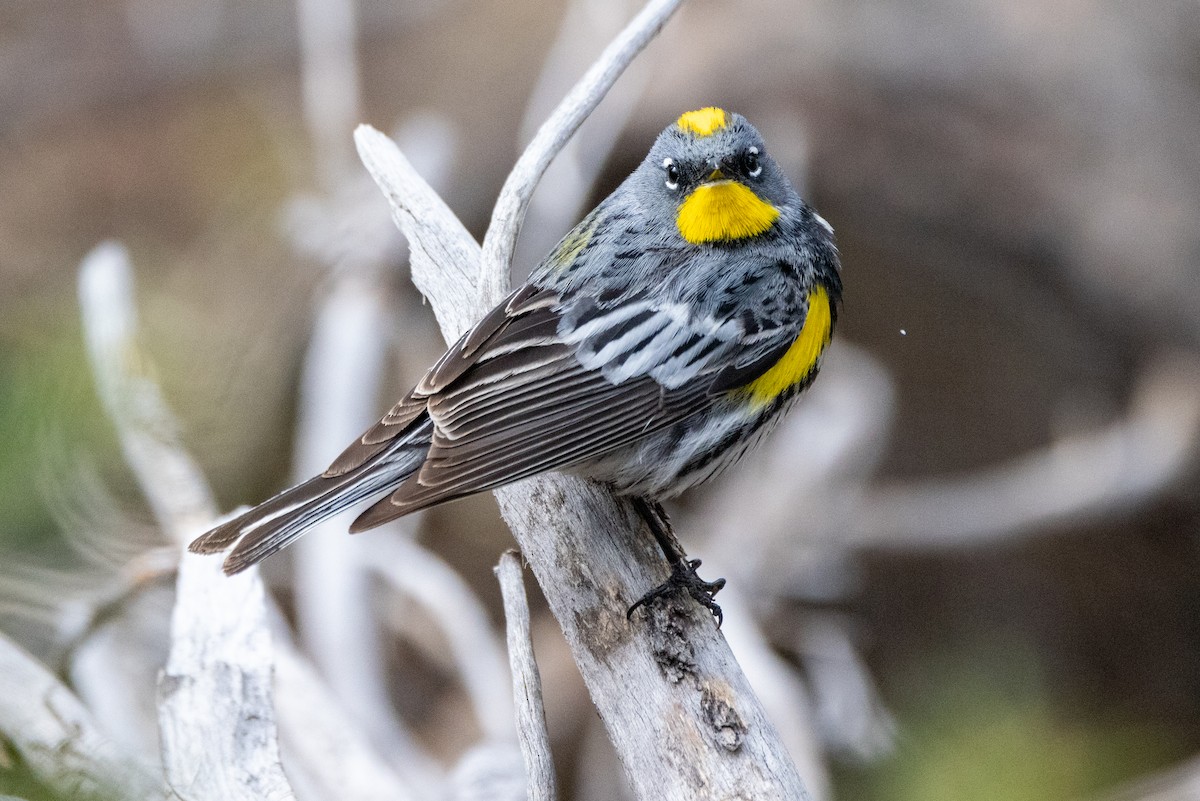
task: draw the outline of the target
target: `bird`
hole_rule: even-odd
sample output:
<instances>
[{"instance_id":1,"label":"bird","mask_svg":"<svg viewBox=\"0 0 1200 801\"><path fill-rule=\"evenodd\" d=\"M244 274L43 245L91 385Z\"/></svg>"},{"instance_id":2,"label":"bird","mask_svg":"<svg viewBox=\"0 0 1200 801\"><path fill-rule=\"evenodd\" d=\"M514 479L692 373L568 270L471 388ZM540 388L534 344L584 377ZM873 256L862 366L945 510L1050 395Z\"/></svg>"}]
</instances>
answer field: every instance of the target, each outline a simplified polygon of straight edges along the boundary
<instances>
[{"instance_id":1,"label":"bird","mask_svg":"<svg viewBox=\"0 0 1200 801\"><path fill-rule=\"evenodd\" d=\"M622 183L569 231L523 282L447 349L412 389L338 456L324 472L282 492L198 537L188 548L201 555L229 550L222 567L230 575L246 569L290 544L318 522L368 499L374 500L348 528L360 532L414 512L552 470L598 481L631 500L665 553L672 576L629 607L628 614L664 595L684 590L722 619L713 597L725 581L704 582L674 536L661 502L723 472L763 439L815 378L833 334L842 294L839 257L831 226L802 199L768 151L761 135L742 115L711 106L684 113L661 132L642 161Z\"/></svg>"}]
</instances>

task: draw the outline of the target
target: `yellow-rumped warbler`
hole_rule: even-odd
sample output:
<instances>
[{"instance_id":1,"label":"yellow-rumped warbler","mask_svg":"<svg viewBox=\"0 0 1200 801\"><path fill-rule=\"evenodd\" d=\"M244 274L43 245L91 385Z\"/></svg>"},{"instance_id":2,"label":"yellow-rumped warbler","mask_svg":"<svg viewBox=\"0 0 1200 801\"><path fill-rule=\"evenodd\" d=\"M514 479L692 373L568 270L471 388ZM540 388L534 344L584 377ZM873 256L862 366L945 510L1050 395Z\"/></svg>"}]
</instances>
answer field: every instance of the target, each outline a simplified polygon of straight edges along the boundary
<instances>
[{"instance_id":1,"label":"yellow-rumped warbler","mask_svg":"<svg viewBox=\"0 0 1200 801\"><path fill-rule=\"evenodd\" d=\"M299 484L196 539L190 550L209 554L236 544L223 565L228 574L243 570L287 545L316 523L362 500L387 493L355 519L350 531L364 530L417 510L555 469L591 478L633 498L672 564L673 580L629 608L681 586L721 617L712 597L724 582L702 582L670 533L658 502L722 471L764 435L815 376L832 331L842 286L831 227L803 202L766 150L760 135L742 116L706 107L683 115L660 135L641 165L562 240L523 284L465 334L385 416L345 450L323 474Z\"/></svg>"}]
</instances>

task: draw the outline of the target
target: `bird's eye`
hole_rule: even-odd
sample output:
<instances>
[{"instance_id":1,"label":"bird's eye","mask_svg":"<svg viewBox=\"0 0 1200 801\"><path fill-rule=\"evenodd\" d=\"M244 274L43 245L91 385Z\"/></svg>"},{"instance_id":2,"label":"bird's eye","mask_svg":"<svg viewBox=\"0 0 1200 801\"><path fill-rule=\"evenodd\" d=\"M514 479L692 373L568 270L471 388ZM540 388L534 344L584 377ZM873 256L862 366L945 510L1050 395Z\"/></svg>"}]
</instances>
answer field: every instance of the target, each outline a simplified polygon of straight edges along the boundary
<instances>
[{"instance_id":1,"label":"bird's eye","mask_svg":"<svg viewBox=\"0 0 1200 801\"><path fill-rule=\"evenodd\" d=\"M672 191L678 188L680 175L679 170L672 159L668 158L663 161L662 165L666 173L665 186Z\"/></svg>"},{"instance_id":2,"label":"bird's eye","mask_svg":"<svg viewBox=\"0 0 1200 801\"><path fill-rule=\"evenodd\" d=\"M759 158L759 151L757 147L750 147L743 158L743 162L747 177L756 178L762 174L762 165Z\"/></svg>"}]
</instances>

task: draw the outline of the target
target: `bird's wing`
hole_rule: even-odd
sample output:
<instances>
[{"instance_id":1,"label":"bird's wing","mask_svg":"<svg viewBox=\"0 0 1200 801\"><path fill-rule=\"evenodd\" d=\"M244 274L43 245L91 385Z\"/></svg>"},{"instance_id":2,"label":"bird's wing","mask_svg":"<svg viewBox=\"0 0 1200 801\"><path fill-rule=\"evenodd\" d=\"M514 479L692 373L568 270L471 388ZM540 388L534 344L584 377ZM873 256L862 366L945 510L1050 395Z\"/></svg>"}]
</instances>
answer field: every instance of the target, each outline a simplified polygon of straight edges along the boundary
<instances>
[{"instance_id":1,"label":"bird's wing","mask_svg":"<svg viewBox=\"0 0 1200 801\"><path fill-rule=\"evenodd\" d=\"M424 419L432 380L445 384L471 366L480 348L502 331L510 327L517 319L542 305L557 299L527 284L515 290L455 342L430 370L418 385L402 398L379 420L343 451L322 475L328 478L340 476L359 468L386 448L398 438L406 435Z\"/></svg>"},{"instance_id":2,"label":"bird's wing","mask_svg":"<svg viewBox=\"0 0 1200 801\"><path fill-rule=\"evenodd\" d=\"M732 314L722 319L692 316L684 305L646 298L626 298L609 308L586 298L562 299L553 291L526 286L519 290L454 345L389 417L396 417L396 431L412 424L403 408L421 403L434 425L431 445L421 469L358 519L351 530L362 530L424 507L503 485L535 474L576 464L633 442L709 406L714 392L730 389L726 379L732 369L747 381L779 359L796 337L803 319L748 332L744 319ZM388 421L387 417L356 445L367 453Z\"/></svg>"}]
</instances>

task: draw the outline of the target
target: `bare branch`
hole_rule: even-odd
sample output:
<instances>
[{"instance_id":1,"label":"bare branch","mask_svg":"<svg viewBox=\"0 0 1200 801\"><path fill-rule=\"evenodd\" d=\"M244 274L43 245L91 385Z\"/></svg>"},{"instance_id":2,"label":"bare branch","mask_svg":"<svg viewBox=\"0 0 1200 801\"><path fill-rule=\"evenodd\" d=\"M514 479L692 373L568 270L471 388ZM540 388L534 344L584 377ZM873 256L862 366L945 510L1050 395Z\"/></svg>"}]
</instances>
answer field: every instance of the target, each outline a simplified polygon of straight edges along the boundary
<instances>
[{"instance_id":1,"label":"bare branch","mask_svg":"<svg viewBox=\"0 0 1200 801\"><path fill-rule=\"evenodd\" d=\"M457 762L447 789L447 801L527 801L525 776L520 751L516 743L511 740L504 741L486 740L469 749Z\"/></svg>"},{"instance_id":2,"label":"bare branch","mask_svg":"<svg viewBox=\"0 0 1200 801\"><path fill-rule=\"evenodd\" d=\"M1103 430L1063 438L1047 448L963 478L878 488L869 493L839 535L845 543L878 546L953 546L1025 534L1063 520L1110 515L1160 493L1195 463L1200 445L1200 399L1194 391L1200 379L1200 363L1180 357L1159 363L1141 383L1128 417Z\"/></svg>"},{"instance_id":3,"label":"bare branch","mask_svg":"<svg viewBox=\"0 0 1200 801\"><path fill-rule=\"evenodd\" d=\"M271 648L266 626L262 585L256 571L227 580L215 561L186 555L180 565L169 662L160 682L159 720L163 760L168 783L184 799L291 798L291 791L279 765L271 696ZM79 289L85 332L100 393L130 463L163 528L181 545L202 531L216 518L216 507L203 476L178 441L177 426L155 382L133 371L145 361L138 358L131 272L126 250L109 242L95 248L80 267Z\"/></svg>"},{"instance_id":4,"label":"bare branch","mask_svg":"<svg viewBox=\"0 0 1200 801\"><path fill-rule=\"evenodd\" d=\"M272 700L272 651L267 622L271 614L256 570L233 578L222 575L218 561L186 554L180 565L169 662L160 684L159 722L163 761L169 784L185 799L292 798L292 792L280 766ZM102 396L147 496L153 500L162 525L184 543L218 517L206 481L175 437L176 424L154 382L133 372L136 330L128 256L119 245L102 245L83 263L80 281L85 327ZM322 733L345 725L325 692L313 700L321 686L313 678L304 683L295 677L311 677L311 671L290 648L280 650L281 675L309 691L299 695L313 708L299 716L290 697L285 703L291 743L300 754L315 749L319 733L296 722L320 719ZM354 785L339 780L326 760L307 763L324 785L342 788L341 798L377 798L377 794L353 795ZM345 764L371 765L376 762L357 738L342 737L338 744ZM363 774L382 776L387 769L377 766ZM378 786L400 787L395 778Z\"/></svg>"},{"instance_id":5,"label":"bare branch","mask_svg":"<svg viewBox=\"0 0 1200 801\"><path fill-rule=\"evenodd\" d=\"M537 184L550 162L583 121L603 98L628 65L657 34L681 4L683 0L651 0L646 5L609 45L543 124L510 173L498 197L484 242L479 289L481 307L488 308L498 302L507 291L511 261L526 208Z\"/></svg>"},{"instance_id":6,"label":"bare branch","mask_svg":"<svg viewBox=\"0 0 1200 801\"><path fill-rule=\"evenodd\" d=\"M127 462L134 471L158 521L175 542L185 545L216 517L216 505L200 471L181 445L178 427L155 381L138 371L147 363L140 353L136 340L137 315L133 304L132 280L128 252L118 243L106 242L93 249L81 263L78 288L86 341L101 400L118 433Z\"/></svg>"},{"instance_id":7,"label":"bare branch","mask_svg":"<svg viewBox=\"0 0 1200 801\"><path fill-rule=\"evenodd\" d=\"M155 688L168 651L170 611L174 602L173 583L179 552L171 547L169 572L159 573L158 579L120 586L122 593L94 607L86 628L79 632L75 646L62 659L71 686L81 700L104 726L106 733L125 749L148 764L159 764L161 751L158 736ZM80 604L87 610L87 601Z\"/></svg>"},{"instance_id":8,"label":"bare branch","mask_svg":"<svg viewBox=\"0 0 1200 801\"><path fill-rule=\"evenodd\" d=\"M547 166L527 207L513 262L517 268L535 264L586 211L585 205L600 174L654 72L655 54L646 51L629 66L623 75ZM522 143L529 141L577 76L588 68L602 42L616 34L639 4L633 0L569 0L555 41L549 50L525 110L520 133Z\"/></svg>"},{"instance_id":9,"label":"bare branch","mask_svg":"<svg viewBox=\"0 0 1200 801\"><path fill-rule=\"evenodd\" d=\"M532 801L553 801L557 798L555 774L543 703L540 674L534 657L528 605L525 593L519 552L509 551L503 554L495 571L499 580L504 601L508 649L517 722L517 734L525 764L528 783L528 798Z\"/></svg>"},{"instance_id":10,"label":"bare branch","mask_svg":"<svg viewBox=\"0 0 1200 801\"><path fill-rule=\"evenodd\" d=\"M345 513L319 524L293 548L297 628L309 654L338 698L383 752L412 754L415 761L424 761L418 747L391 713L379 627L373 613L367 558L362 555L363 541L345 536L349 518ZM298 482L320 471L375 418L379 385L386 358L386 338L379 333L387 330L392 320L376 282L356 272L344 271L336 280L318 312L304 363L292 472Z\"/></svg>"},{"instance_id":11,"label":"bare branch","mask_svg":"<svg viewBox=\"0 0 1200 801\"><path fill-rule=\"evenodd\" d=\"M830 778L823 760L821 744L817 735L812 708L807 692L795 670L775 652L750 612L751 605L740 590L740 585L731 585L722 592L721 605L726 614L738 623L729 627L726 637L733 652L752 685L805 781L806 788L814 801L822 801L831 798Z\"/></svg>"},{"instance_id":12,"label":"bare branch","mask_svg":"<svg viewBox=\"0 0 1200 801\"><path fill-rule=\"evenodd\" d=\"M359 118L360 92L358 61L356 54L356 3L351 0L298 0L296 7L302 57L300 62L301 70L302 105L320 176L327 190L335 189L348 172L352 158L344 135Z\"/></svg>"},{"instance_id":13,"label":"bare branch","mask_svg":"<svg viewBox=\"0 0 1200 801\"><path fill-rule=\"evenodd\" d=\"M390 138L369 125L363 124L355 130L355 140L361 159L389 202L394 219L409 242L412 283L428 298L437 300L431 306L446 339L452 342L481 316L476 287L481 250L478 244L442 199L416 171Z\"/></svg>"},{"instance_id":14,"label":"bare branch","mask_svg":"<svg viewBox=\"0 0 1200 801\"><path fill-rule=\"evenodd\" d=\"M185 553L179 567L178 597L172 620L172 643L170 656L159 683L159 717L164 767L169 785L184 801L256 801L263 798L293 799L293 794L280 764L272 695L273 654L266 622L263 586L256 570L232 577L223 576L219 561Z\"/></svg>"},{"instance_id":15,"label":"bare branch","mask_svg":"<svg viewBox=\"0 0 1200 801\"><path fill-rule=\"evenodd\" d=\"M513 530L562 628L600 715L605 722L638 799L674 799L741 796L759 799L808 798L783 744L706 610L685 598L656 603L649 614L626 622L625 609L642 593L666 579L662 558L645 533L635 533L635 516L629 505L594 485L570 477L553 474L496 491L502 513Z\"/></svg>"},{"instance_id":16,"label":"bare branch","mask_svg":"<svg viewBox=\"0 0 1200 801\"><path fill-rule=\"evenodd\" d=\"M362 732L340 707L310 665L286 644L277 643L276 689L281 749L292 782L297 782L296 772L301 769L318 798L342 801L413 801L435 797L441 777L432 767L416 761L408 754L403 759L403 779L373 751Z\"/></svg>"},{"instance_id":17,"label":"bare branch","mask_svg":"<svg viewBox=\"0 0 1200 801\"><path fill-rule=\"evenodd\" d=\"M513 709L504 660L486 611L464 580L436 555L407 538L381 538L373 546L371 567L395 589L419 603L436 621L448 644L458 672L484 734L488 739L511 740L514 722Z\"/></svg>"},{"instance_id":18,"label":"bare branch","mask_svg":"<svg viewBox=\"0 0 1200 801\"><path fill-rule=\"evenodd\" d=\"M877 758L892 751L896 737L896 722L884 706L874 682L851 638L851 625L843 615L823 610L808 615L796 633L796 649L802 658L815 702L814 717L825 742L830 749L863 761Z\"/></svg>"},{"instance_id":19,"label":"bare branch","mask_svg":"<svg viewBox=\"0 0 1200 801\"><path fill-rule=\"evenodd\" d=\"M91 715L78 699L36 660L0 633L0 735L10 743L35 775L61 796L69 798L113 797L117 795L132 799L162 799L164 795L161 783L144 767L131 759L101 733Z\"/></svg>"}]
</instances>

